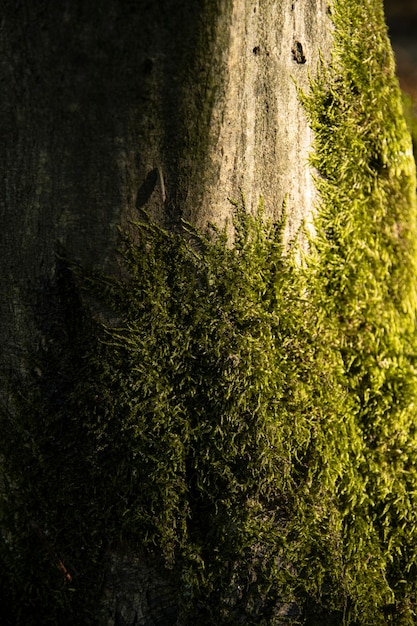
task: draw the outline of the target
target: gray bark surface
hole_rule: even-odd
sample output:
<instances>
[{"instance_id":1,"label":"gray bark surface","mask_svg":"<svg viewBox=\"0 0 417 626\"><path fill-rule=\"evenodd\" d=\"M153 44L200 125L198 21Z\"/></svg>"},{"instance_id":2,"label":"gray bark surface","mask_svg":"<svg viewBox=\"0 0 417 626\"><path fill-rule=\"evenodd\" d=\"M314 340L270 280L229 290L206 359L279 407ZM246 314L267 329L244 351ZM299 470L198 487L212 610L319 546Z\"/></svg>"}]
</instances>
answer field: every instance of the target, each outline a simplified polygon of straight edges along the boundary
<instances>
[{"instance_id":1,"label":"gray bark surface","mask_svg":"<svg viewBox=\"0 0 417 626\"><path fill-rule=\"evenodd\" d=\"M80 0L3 2L0 31L0 78L2 89L0 104L0 158L2 170L0 190L0 342L3 369L19 368L22 350L49 343L42 316L54 315L53 302L49 310L45 289L55 282L57 253L111 270L115 262L116 227L145 209L164 224L172 227L181 217L205 228L210 221L223 226L231 216L230 198L238 199L242 189L249 209L255 210L262 193L268 215L278 217L287 199L288 239L297 232L303 219L310 220L314 205L314 187L307 162L312 136L297 98L296 83L307 90L309 72L315 73L320 51L326 55L330 49L331 29L326 0L158 0L86 2ZM109 555L109 576L112 582L104 594L103 624L175 624L175 601L168 573L149 576L149 563L141 570L135 556ZM151 593L159 595L162 601L149 600Z\"/></svg>"}]
</instances>

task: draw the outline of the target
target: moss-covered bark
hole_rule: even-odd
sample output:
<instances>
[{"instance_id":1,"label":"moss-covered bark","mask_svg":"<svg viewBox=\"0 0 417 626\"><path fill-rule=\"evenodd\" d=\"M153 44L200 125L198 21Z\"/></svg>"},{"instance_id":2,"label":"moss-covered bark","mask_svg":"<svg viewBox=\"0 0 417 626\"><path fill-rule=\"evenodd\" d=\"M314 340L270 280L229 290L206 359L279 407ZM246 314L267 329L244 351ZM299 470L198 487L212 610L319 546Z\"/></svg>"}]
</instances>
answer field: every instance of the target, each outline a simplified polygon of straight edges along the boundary
<instances>
[{"instance_id":1,"label":"moss-covered bark","mask_svg":"<svg viewBox=\"0 0 417 626\"><path fill-rule=\"evenodd\" d=\"M379 624L387 613L412 624L415 524L412 413L414 402L415 239L407 230L415 211L415 176L379 0L335 3L336 47L332 62L304 99L316 137L315 158L321 202L306 272L287 255L288 239L312 216L315 193L307 160L312 135L295 86L307 89L321 50L328 66L331 21L324 1L120 2L106 0L93 8L81 2L5 4L0 41L5 92L0 108L5 176L0 201L3 223L0 260L4 296L0 310L3 369L13 370L1 415L3 455L1 581L12 623L37 624L39 608L48 607L42 623L72 623L80 614L87 624L229 624L352 623ZM238 210L233 249L220 229L211 241L189 225L225 224L241 187L250 214L263 193L267 215L278 218L287 197L287 219L284 230ZM127 242L120 268L115 254L116 226L144 212L152 217ZM88 281L90 309L78 294L79 280L68 267L68 257L111 273Z\"/></svg>"},{"instance_id":2,"label":"moss-covered bark","mask_svg":"<svg viewBox=\"0 0 417 626\"><path fill-rule=\"evenodd\" d=\"M45 1L35 2L4 2L0 38L2 96L0 106L2 185L0 190L1 366L7 372L29 367L23 355L45 351L62 380L68 380L68 337L76 325L56 253L110 270L115 267L116 227L146 208L155 219L171 227L182 217L206 227L208 219L221 224L232 214L228 196L237 197L241 186L251 206L256 207L260 191L265 195L270 213L280 215L283 199L288 193L288 224L292 234L313 205L306 161L311 136L297 99L293 77L305 86L309 69L314 71L319 49L328 50L329 27L324 0L274 2L169 0L126 2L103 0L95 4L75 1L50 4ZM144 595L132 595L131 602L138 607L147 604ZM297 40L303 47L302 63L297 62L294 45ZM8 396L4 382L1 396Z\"/></svg>"},{"instance_id":3,"label":"moss-covered bark","mask_svg":"<svg viewBox=\"0 0 417 626\"><path fill-rule=\"evenodd\" d=\"M0 157L4 174L0 200L2 227L0 250L3 295L0 312L2 352L9 354L25 341L35 294L54 273L54 256L58 244L71 256L106 264L114 247L115 225L137 214L137 208L145 207L159 220L169 224L182 216L205 227L209 220L222 224L231 212L227 197L237 197L241 187L254 209L262 192L269 212L277 216L287 195L290 233L297 231L301 217L311 212L313 191L306 163L311 135L297 99L293 78L306 87L308 70L314 71L319 51L328 52L330 31L325 1L298 2L201 1L124 3L113 0L103 0L96 6L80 2L62 3L51 8L44 2L5 3L0 43L3 93L0 109L2 140ZM297 63L292 51L296 40L302 44L306 63Z\"/></svg>"}]
</instances>

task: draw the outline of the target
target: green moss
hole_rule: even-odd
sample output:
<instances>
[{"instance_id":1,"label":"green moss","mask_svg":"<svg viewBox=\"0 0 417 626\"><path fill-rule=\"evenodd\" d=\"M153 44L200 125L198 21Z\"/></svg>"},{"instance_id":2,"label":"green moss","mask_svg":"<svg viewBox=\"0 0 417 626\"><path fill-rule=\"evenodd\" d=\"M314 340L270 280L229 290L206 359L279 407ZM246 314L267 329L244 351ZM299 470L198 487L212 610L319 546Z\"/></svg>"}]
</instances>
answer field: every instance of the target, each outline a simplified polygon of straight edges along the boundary
<instances>
[{"instance_id":1,"label":"green moss","mask_svg":"<svg viewBox=\"0 0 417 626\"><path fill-rule=\"evenodd\" d=\"M167 565L178 568L182 584L178 590L189 619L230 622L240 613L269 624L274 604L291 575L288 570L286 538L295 532L299 555L310 552L311 535L300 531L307 515L299 503L315 503L304 487L307 474L317 496L331 501L330 491L340 468L322 468L320 458L329 446L342 449L326 436L321 426L327 413L343 449L346 424L337 415L337 407L347 401L334 373L340 370L339 356L324 354L326 330L320 326L319 314L302 295L303 281L281 249L281 225L264 224L260 215L256 220L237 207L235 248L230 249L222 232L210 239L188 229L188 237L168 233L153 224L138 223L134 239L124 241L125 279L91 277L84 286L114 313L115 325L87 324L90 344L74 376L70 371L75 355L59 366L50 353L37 362L33 378L23 381L24 395L17 391L13 407L2 419L7 436L3 443L11 500L3 502L4 522L16 536L13 551L25 561L29 581L45 594L55 596L61 578L43 544L29 550L25 543L33 533L32 519L49 538L57 559L74 562L74 593L62 588L54 619L71 603L79 610L86 597L82 586L105 546L119 542L165 555ZM68 332L74 351L79 345L73 334L84 327L73 323ZM27 565L36 555L36 569ZM18 521L6 517L18 511ZM258 584L248 584L255 575ZM23 476L22 465L30 469ZM65 425L65 434L56 434Z\"/></svg>"},{"instance_id":2,"label":"green moss","mask_svg":"<svg viewBox=\"0 0 417 626\"><path fill-rule=\"evenodd\" d=\"M417 397L415 320L417 244L414 164L380 2L348 0L334 4L335 42L332 65L323 68L307 96L300 93L316 137L312 158L321 200L308 256L301 266L281 244L285 221L271 225L262 214L248 216L243 202L235 204L234 247L228 245L225 232L198 233L187 222L180 233L170 233L144 218L122 237L120 277L107 277L61 263L56 299L60 314L48 332L49 341L27 365L27 373L11 385L10 401L1 416L4 490L1 505L2 588L12 615L10 623L34 625L41 607L49 606L44 623L95 623L105 551L121 544L133 551L161 555L177 581L178 602L184 623L273 625L292 621L276 614L276 603L298 606L292 623L379 625L416 623L416 439L414 420Z\"/></svg>"},{"instance_id":3,"label":"green moss","mask_svg":"<svg viewBox=\"0 0 417 626\"><path fill-rule=\"evenodd\" d=\"M334 10L335 42L333 62L312 85L312 93L303 98L316 138L312 163L318 170L317 185L321 200L312 255L309 265L323 308L337 326L347 385L364 446L355 479L356 497L347 496L343 535L346 553L345 572L348 588L360 593L353 605L352 613L359 623L385 623L386 618L378 610L385 602L404 614L404 623L414 623L411 608L416 605L414 582L415 555L415 468L416 450L415 425L416 376L415 365L416 343L415 338L417 234L416 227L415 169L410 138L403 118L401 96L394 74L394 67L379 1L337 3Z\"/></svg>"}]
</instances>

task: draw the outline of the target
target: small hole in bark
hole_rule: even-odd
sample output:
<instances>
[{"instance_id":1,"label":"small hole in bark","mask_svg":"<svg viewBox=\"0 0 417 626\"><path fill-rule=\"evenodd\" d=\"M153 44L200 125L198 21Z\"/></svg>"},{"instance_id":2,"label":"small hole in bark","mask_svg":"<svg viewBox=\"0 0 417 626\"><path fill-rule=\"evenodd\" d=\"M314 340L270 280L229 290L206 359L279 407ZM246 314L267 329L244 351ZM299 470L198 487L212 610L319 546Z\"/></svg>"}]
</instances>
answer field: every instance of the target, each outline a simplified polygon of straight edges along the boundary
<instances>
[{"instance_id":1,"label":"small hole in bark","mask_svg":"<svg viewBox=\"0 0 417 626\"><path fill-rule=\"evenodd\" d=\"M295 41L293 46L291 50L293 60L298 64L303 64L306 62L306 58L304 54L302 45L299 41Z\"/></svg>"},{"instance_id":2,"label":"small hole in bark","mask_svg":"<svg viewBox=\"0 0 417 626\"><path fill-rule=\"evenodd\" d=\"M257 56L261 54L261 50L260 46L255 46L253 49L253 54Z\"/></svg>"},{"instance_id":3,"label":"small hole in bark","mask_svg":"<svg viewBox=\"0 0 417 626\"><path fill-rule=\"evenodd\" d=\"M153 62L151 59L147 58L143 63L143 72L145 75L149 75L152 71L153 67Z\"/></svg>"}]
</instances>

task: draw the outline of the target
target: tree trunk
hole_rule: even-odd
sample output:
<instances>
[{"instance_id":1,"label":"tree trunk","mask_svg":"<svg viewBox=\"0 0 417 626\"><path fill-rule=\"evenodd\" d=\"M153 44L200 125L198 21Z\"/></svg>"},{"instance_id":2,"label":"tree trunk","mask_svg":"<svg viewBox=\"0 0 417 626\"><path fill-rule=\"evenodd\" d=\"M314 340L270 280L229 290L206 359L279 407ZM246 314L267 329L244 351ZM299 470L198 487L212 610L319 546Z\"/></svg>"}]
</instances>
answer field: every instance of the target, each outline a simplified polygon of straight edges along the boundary
<instances>
[{"instance_id":1,"label":"tree trunk","mask_svg":"<svg viewBox=\"0 0 417 626\"><path fill-rule=\"evenodd\" d=\"M331 43L331 27L326 0L199 0L159 0L132 2L105 0L96 3L68 0L55 3L6 0L3 4L0 43L2 97L0 106L2 181L0 192L0 257L2 288L0 306L2 367L8 371L22 367L22 352L50 342L47 319L54 315L53 287L57 279L56 253L112 271L117 229L144 209L169 228L183 218L205 229L209 221L223 226L231 216L230 198L235 199L243 192L248 209L255 210L262 194L268 215L278 218L286 201L288 240L314 212L314 186L307 162L312 136L297 96L296 85L308 90L309 75L316 72L320 52L327 57ZM173 582L163 568L120 550L109 555L101 624L175 624L177 619Z\"/></svg>"}]
</instances>

